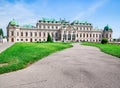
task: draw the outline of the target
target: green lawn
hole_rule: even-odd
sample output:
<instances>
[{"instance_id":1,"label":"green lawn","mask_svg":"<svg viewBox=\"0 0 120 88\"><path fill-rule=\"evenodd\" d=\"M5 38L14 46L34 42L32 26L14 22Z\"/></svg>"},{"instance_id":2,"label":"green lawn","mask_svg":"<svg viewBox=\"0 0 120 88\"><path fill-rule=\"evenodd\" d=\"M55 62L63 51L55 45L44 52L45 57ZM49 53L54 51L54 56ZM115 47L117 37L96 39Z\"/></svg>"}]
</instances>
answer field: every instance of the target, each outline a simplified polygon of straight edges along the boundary
<instances>
[{"instance_id":1,"label":"green lawn","mask_svg":"<svg viewBox=\"0 0 120 88\"><path fill-rule=\"evenodd\" d=\"M52 53L58 51L63 50L63 49L71 47L70 43L15 43L15 44L0 54L0 64L4 64L8 63L6 64L8 65L0 66L0 74L13 71L21 69L26 67L38 60L39 60L44 57L47 56Z\"/></svg>"},{"instance_id":2,"label":"green lawn","mask_svg":"<svg viewBox=\"0 0 120 88\"><path fill-rule=\"evenodd\" d=\"M112 55L120 58L120 45L114 44L107 44L93 43L87 42L83 42L82 45L94 46L100 48L100 50L108 54L111 54Z\"/></svg>"}]
</instances>

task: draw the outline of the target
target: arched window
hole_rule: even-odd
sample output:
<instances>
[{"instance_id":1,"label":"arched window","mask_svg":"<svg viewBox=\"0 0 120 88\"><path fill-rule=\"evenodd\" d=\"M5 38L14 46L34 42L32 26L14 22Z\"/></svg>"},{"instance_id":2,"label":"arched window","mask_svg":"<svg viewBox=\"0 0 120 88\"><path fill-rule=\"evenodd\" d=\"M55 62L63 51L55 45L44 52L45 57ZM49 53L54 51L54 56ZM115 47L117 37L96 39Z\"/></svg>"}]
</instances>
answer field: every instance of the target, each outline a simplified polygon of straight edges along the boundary
<instances>
[{"instance_id":1,"label":"arched window","mask_svg":"<svg viewBox=\"0 0 120 88\"><path fill-rule=\"evenodd\" d=\"M82 37L82 34L80 34L80 37Z\"/></svg>"},{"instance_id":2,"label":"arched window","mask_svg":"<svg viewBox=\"0 0 120 88\"><path fill-rule=\"evenodd\" d=\"M32 42L32 38L31 37L30 42Z\"/></svg>"},{"instance_id":3,"label":"arched window","mask_svg":"<svg viewBox=\"0 0 120 88\"><path fill-rule=\"evenodd\" d=\"M90 33L90 39L92 37Z\"/></svg>"},{"instance_id":4,"label":"arched window","mask_svg":"<svg viewBox=\"0 0 120 88\"><path fill-rule=\"evenodd\" d=\"M99 34L99 38L101 38L101 34Z\"/></svg>"},{"instance_id":5,"label":"arched window","mask_svg":"<svg viewBox=\"0 0 120 88\"><path fill-rule=\"evenodd\" d=\"M58 33L56 31L55 36L56 37L58 37Z\"/></svg>"},{"instance_id":6,"label":"arched window","mask_svg":"<svg viewBox=\"0 0 120 88\"><path fill-rule=\"evenodd\" d=\"M14 42L14 38L13 39L12 37L11 42Z\"/></svg>"},{"instance_id":7,"label":"arched window","mask_svg":"<svg viewBox=\"0 0 120 88\"><path fill-rule=\"evenodd\" d=\"M85 37L85 34L83 34L83 37Z\"/></svg>"},{"instance_id":8,"label":"arched window","mask_svg":"<svg viewBox=\"0 0 120 88\"><path fill-rule=\"evenodd\" d=\"M88 35L87 33L87 37L88 39Z\"/></svg>"},{"instance_id":9,"label":"arched window","mask_svg":"<svg viewBox=\"0 0 120 88\"><path fill-rule=\"evenodd\" d=\"M52 33L52 37L54 37L54 33Z\"/></svg>"},{"instance_id":10,"label":"arched window","mask_svg":"<svg viewBox=\"0 0 120 88\"><path fill-rule=\"evenodd\" d=\"M71 34L68 34L68 40L71 40Z\"/></svg>"},{"instance_id":11,"label":"arched window","mask_svg":"<svg viewBox=\"0 0 120 88\"><path fill-rule=\"evenodd\" d=\"M75 40L75 34L72 35L72 40Z\"/></svg>"},{"instance_id":12,"label":"arched window","mask_svg":"<svg viewBox=\"0 0 120 88\"><path fill-rule=\"evenodd\" d=\"M66 40L66 34L63 34L63 40Z\"/></svg>"},{"instance_id":13,"label":"arched window","mask_svg":"<svg viewBox=\"0 0 120 88\"><path fill-rule=\"evenodd\" d=\"M110 37L111 39L111 35L110 33Z\"/></svg>"}]
</instances>

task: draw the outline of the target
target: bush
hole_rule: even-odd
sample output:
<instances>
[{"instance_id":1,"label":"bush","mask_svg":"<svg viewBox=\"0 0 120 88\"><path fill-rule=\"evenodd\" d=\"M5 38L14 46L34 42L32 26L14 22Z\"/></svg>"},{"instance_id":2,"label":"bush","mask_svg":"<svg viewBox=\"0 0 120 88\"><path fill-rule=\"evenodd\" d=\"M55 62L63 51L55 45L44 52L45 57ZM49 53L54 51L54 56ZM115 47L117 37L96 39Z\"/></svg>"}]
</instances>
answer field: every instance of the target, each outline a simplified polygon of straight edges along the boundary
<instances>
[{"instance_id":1,"label":"bush","mask_svg":"<svg viewBox=\"0 0 120 88\"><path fill-rule=\"evenodd\" d=\"M107 44L108 43L108 39L107 38L103 38L101 41L102 44Z\"/></svg>"},{"instance_id":2,"label":"bush","mask_svg":"<svg viewBox=\"0 0 120 88\"><path fill-rule=\"evenodd\" d=\"M49 33L48 32L47 42L53 42L53 41Z\"/></svg>"}]
</instances>

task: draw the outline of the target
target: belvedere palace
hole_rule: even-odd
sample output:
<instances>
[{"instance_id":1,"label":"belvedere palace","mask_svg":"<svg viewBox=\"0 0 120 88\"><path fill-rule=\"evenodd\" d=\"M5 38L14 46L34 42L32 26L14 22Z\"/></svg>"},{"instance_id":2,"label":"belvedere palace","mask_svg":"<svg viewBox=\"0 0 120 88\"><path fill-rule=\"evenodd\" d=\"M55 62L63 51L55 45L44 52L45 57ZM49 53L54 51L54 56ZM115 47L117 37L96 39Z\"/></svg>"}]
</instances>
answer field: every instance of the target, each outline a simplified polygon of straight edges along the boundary
<instances>
[{"instance_id":1,"label":"belvedere palace","mask_svg":"<svg viewBox=\"0 0 120 88\"><path fill-rule=\"evenodd\" d=\"M50 35L54 42L55 41L62 41L67 42L71 41L76 42L84 41L93 42L100 42L102 38L108 38L109 42L113 41L112 40L112 30L107 24L104 28L104 29L93 28L93 25L91 23L85 22L81 22L77 20L76 20L72 22L67 21L64 19L57 20L49 18L43 18L37 22L36 25L37 26L29 25L31 24L20 26L18 23L18 22L13 19L14 20L10 21L7 27L7 38L9 42L35 42L40 41L42 42L47 41L48 34Z\"/></svg>"}]
</instances>

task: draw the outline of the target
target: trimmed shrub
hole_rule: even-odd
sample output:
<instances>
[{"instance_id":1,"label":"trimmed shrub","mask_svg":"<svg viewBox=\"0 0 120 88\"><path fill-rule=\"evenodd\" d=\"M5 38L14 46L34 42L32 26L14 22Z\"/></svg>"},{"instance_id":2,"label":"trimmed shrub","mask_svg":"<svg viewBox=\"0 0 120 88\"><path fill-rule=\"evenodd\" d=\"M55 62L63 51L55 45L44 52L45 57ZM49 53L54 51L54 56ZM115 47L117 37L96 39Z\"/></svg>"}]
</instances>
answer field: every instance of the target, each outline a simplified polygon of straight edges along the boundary
<instances>
[{"instance_id":1,"label":"trimmed shrub","mask_svg":"<svg viewBox=\"0 0 120 88\"><path fill-rule=\"evenodd\" d=\"M49 33L48 32L47 42L53 42L53 41Z\"/></svg>"},{"instance_id":2,"label":"trimmed shrub","mask_svg":"<svg viewBox=\"0 0 120 88\"><path fill-rule=\"evenodd\" d=\"M108 39L107 38L103 38L101 41L102 44L107 44L108 43Z\"/></svg>"}]
</instances>

